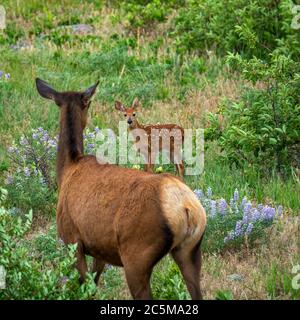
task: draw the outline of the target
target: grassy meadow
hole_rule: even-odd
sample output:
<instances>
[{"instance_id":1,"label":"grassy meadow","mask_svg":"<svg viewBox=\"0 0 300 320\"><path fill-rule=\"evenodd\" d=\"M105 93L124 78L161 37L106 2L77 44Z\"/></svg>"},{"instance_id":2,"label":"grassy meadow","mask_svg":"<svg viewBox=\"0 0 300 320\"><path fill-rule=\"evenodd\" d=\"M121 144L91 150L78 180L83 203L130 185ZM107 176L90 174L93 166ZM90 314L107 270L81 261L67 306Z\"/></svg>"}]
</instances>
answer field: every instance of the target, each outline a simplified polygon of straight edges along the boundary
<instances>
[{"instance_id":1,"label":"grassy meadow","mask_svg":"<svg viewBox=\"0 0 300 320\"><path fill-rule=\"evenodd\" d=\"M201 50L187 49L181 43L185 40L176 27L183 15L183 1L167 1L137 15L141 1L130 1L132 8L124 1L83 1L72 0L39 2L35 0L23 1L5 0L0 3L6 10L6 29L0 31L0 172L1 201L0 231L6 232L12 244L0 247L4 258L0 263L9 266L7 284L12 289L0 291L0 299L20 298L25 299L131 299L122 269L107 265L97 288L93 286L91 279L81 288L77 283L77 274L72 269L73 255L59 244L56 236L55 217L57 194L55 183L45 184L43 172L34 176L35 167L29 165L25 157L18 157L18 153L24 146L24 137L29 139L40 126L51 137L56 137L59 129L59 111L53 102L42 99L37 93L34 79L38 77L45 80L59 90L84 90L99 80L100 84L90 110L87 133L97 128L111 128L116 130L121 117L114 107L116 98L129 106L136 96L143 103L138 111L139 120L145 124L158 123L175 123L187 128L205 128L205 167L202 176L187 176L184 181L194 190L202 190L208 216L208 227L203 246L202 288L205 299L300 299L300 289L292 288L293 266L300 264L300 188L299 149L292 149L295 159L282 160L280 170L272 164L272 151L266 156L268 160L252 161L254 146L250 143L245 160L232 161L227 144L223 144L229 136L219 137L216 133L228 127L233 118L227 117L249 92L264 90L267 84L261 79L251 81L237 68L232 67L227 55L231 48L219 49L209 45ZM168 256L156 265L151 283L154 297L160 299L190 299L176 264ZM260 204L283 212L275 219L254 223L254 231L245 232L227 243L224 239L229 231L234 229L238 219L242 219L244 198L251 202L253 210ZM50 181L55 181L55 157L45 159ZM219 210L220 199L225 200L228 218L214 217L214 212ZM174 166L163 166L164 172L174 173ZM87 30L76 31L75 25L88 25ZM28 266L19 262L24 256L29 257ZM258 52L246 51L252 56L244 58L251 60ZM239 143L231 141L230 147L239 149ZM42 153L39 146L32 152L38 156ZM194 44L203 41L202 37L190 40ZM295 124L295 134L300 136L299 124ZM21 281L24 287L22 292L15 284ZM20 226L19 230L12 231L14 223ZM41 271L46 269L48 274L41 277ZM32 217L25 216L32 209ZM15 153L8 151L13 147Z\"/></svg>"}]
</instances>

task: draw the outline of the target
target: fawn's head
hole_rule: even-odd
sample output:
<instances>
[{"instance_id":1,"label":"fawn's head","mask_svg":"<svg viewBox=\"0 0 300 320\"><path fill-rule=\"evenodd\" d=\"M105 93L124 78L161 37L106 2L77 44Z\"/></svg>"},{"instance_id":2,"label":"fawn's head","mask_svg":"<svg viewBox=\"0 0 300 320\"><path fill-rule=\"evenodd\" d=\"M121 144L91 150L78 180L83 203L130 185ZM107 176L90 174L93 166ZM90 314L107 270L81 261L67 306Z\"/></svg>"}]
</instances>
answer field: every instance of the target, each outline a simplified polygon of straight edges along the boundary
<instances>
[{"instance_id":1,"label":"fawn's head","mask_svg":"<svg viewBox=\"0 0 300 320\"><path fill-rule=\"evenodd\" d=\"M36 77L36 86L39 93L43 98L50 99L54 101L60 108L62 117L72 114L74 116L70 117L80 119L81 129L85 129L87 122L88 111L91 101L91 99L95 93L97 87L99 83L99 81L94 85L82 92L59 92L55 90L46 82Z\"/></svg>"},{"instance_id":2,"label":"fawn's head","mask_svg":"<svg viewBox=\"0 0 300 320\"><path fill-rule=\"evenodd\" d=\"M133 101L132 106L127 108L119 101L115 101L115 109L123 113L124 117L128 124L130 128L134 128L136 124L137 120L137 116L136 109L137 109L139 105L139 101L136 97Z\"/></svg>"}]
</instances>

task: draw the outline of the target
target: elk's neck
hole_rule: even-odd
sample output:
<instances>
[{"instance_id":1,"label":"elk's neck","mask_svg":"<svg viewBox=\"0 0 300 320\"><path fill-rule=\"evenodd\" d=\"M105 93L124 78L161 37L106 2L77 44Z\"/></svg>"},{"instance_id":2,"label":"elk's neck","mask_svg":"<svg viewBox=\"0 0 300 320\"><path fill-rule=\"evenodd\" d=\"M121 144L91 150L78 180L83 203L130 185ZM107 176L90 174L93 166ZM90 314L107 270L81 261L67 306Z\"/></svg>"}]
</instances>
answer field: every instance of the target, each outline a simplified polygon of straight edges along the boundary
<instances>
[{"instance_id":1,"label":"elk's neck","mask_svg":"<svg viewBox=\"0 0 300 320\"><path fill-rule=\"evenodd\" d=\"M70 105L66 107L61 111L60 122L60 129L58 146L57 161L57 182L59 187L60 187L63 177L64 172L67 167L73 163L77 162L80 157L83 156L83 129L81 115L79 111L75 111L77 109Z\"/></svg>"}]
</instances>

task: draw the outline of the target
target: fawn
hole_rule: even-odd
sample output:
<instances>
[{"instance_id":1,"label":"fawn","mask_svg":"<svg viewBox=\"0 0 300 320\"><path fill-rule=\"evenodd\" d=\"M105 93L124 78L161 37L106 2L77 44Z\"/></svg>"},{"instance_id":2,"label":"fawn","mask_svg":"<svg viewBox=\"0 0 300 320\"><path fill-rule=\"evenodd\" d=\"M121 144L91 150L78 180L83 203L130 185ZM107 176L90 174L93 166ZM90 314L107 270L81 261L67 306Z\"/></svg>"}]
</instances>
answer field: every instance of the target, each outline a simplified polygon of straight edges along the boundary
<instances>
[{"instance_id":1,"label":"fawn","mask_svg":"<svg viewBox=\"0 0 300 320\"><path fill-rule=\"evenodd\" d=\"M127 283L134 299L151 299L150 279L153 267L164 256L170 252L178 265L193 299L202 298L199 281L201 264L201 242L206 224L206 215L204 209L192 190L177 177L166 174L159 175L109 164L99 164L95 156L83 155L83 131L86 127L88 111L98 83L83 92L58 92L41 79L36 79L37 90L42 97L53 100L60 107L60 130L57 155L57 179L59 190L57 210L57 224L59 236L66 244L77 243L76 265L80 275L80 280L84 281L87 271L86 254L93 257L93 272L97 272L95 280L97 283L106 263L124 267Z\"/></svg>"},{"instance_id":2,"label":"fawn","mask_svg":"<svg viewBox=\"0 0 300 320\"><path fill-rule=\"evenodd\" d=\"M143 125L138 122L136 110L140 105L138 100L136 97L133 101L132 106L127 108L119 101L115 101L115 109L123 113L129 127L131 133L139 144L141 154L143 154L146 163L144 171L153 172L155 158L159 152L166 151L171 162L175 164L176 170L180 177L183 178L184 174L184 166L181 154L181 147L184 141L184 129L178 125L174 124L167 124ZM147 137L144 147L139 142L141 131L135 129L141 129L146 133ZM158 142L156 149L152 147L155 140ZM163 142L164 139L168 139L168 143L166 147ZM179 146L179 150L175 148L175 139Z\"/></svg>"}]
</instances>

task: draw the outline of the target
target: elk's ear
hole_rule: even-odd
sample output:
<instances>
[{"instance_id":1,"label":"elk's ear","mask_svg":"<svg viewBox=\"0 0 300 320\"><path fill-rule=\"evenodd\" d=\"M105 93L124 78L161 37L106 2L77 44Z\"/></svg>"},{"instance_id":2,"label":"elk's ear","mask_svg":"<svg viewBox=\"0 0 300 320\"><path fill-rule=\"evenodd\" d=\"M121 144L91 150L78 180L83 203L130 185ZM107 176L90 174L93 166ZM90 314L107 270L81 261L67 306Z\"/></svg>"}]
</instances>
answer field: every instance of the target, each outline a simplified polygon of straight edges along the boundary
<instances>
[{"instance_id":1,"label":"elk's ear","mask_svg":"<svg viewBox=\"0 0 300 320\"><path fill-rule=\"evenodd\" d=\"M132 104L132 108L136 109L137 108L140 106L140 103L137 97L135 98L134 99Z\"/></svg>"},{"instance_id":2,"label":"elk's ear","mask_svg":"<svg viewBox=\"0 0 300 320\"><path fill-rule=\"evenodd\" d=\"M115 109L122 112L125 112L125 108L123 104L119 101L115 101Z\"/></svg>"},{"instance_id":3,"label":"elk's ear","mask_svg":"<svg viewBox=\"0 0 300 320\"><path fill-rule=\"evenodd\" d=\"M97 83L87 89L83 94L83 99L85 103L88 103L91 99L92 98L96 91L96 89L99 83L99 81L97 81Z\"/></svg>"},{"instance_id":4,"label":"elk's ear","mask_svg":"<svg viewBox=\"0 0 300 320\"><path fill-rule=\"evenodd\" d=\"M42 97L56 101L59 95L59 93L55 90L46 82L38 78L36 78L36 84L37 90Z\"/></svg>"}]
</instances>

